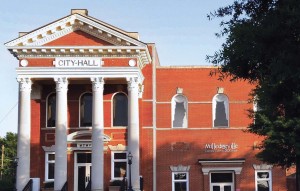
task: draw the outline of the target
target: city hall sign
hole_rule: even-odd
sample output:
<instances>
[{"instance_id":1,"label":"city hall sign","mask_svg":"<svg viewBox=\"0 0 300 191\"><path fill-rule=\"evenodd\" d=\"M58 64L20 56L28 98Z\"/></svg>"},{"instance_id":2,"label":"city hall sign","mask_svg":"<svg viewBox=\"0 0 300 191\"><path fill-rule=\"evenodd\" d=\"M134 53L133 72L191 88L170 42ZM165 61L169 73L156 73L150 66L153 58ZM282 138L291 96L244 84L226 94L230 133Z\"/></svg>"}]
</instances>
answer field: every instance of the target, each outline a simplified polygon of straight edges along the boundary
<instances>
[{"instance_id":1,"label":"city hall sign","mask_svg":"<svg viewBox=\"0 0 300 191\"><path fill-rule=\"evenodd\" d=\"M238 144L234 143L227 144L219 143L208 143L209 144L205 144L204 148L206 153L207 152L237 152L238 146Z\"/></svg>"},{"instance_id":2,"label":"city hall sign","mask_svg":"<svg viewBox=\"0 0 300 191\"><path fill-rule=\"evenodd\" d=\"M55 60L53 63L54 66L55 64L55 67L101 67L101 58L82 57L81 57L58 57L60 58L55 58Z\"/></svg>"}]
</instances>

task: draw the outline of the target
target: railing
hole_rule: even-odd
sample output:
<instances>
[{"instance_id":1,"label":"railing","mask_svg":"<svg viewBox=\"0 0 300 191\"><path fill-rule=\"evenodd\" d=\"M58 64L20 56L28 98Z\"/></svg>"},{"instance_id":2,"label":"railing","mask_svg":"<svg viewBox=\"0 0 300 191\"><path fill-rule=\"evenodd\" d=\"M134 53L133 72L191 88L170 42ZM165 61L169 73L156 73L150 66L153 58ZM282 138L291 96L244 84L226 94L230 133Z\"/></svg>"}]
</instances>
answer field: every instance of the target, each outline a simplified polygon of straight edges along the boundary
<instances>
[{"instance_id":1,"label":"railing","mask_svg":"<svg viewBox=\"0 0 300 191\"><path fill-rule=\"evenodd\" d=\"M91 180L90 180L87 185L85 189L85 191L91 191Z\"/></svg>"},{"instance_id":2,"label":"railing","mask_svg":"<svg viewBox=\"0 0 300 191\"><path fill-rule=\"evenodd\" d=\"M62 191L68 191L68 186L66 185L68 185L66 181L64 185L61 190Z\"/></svg>"},{"instance_id":3,"label":"railing","mask_svg":"<svg viewBox=\"0 0 300 191\"><path fill-rule=\"evenodd\" d=\"M23 191L32 191L33 180L31 179L30 179L24 188Z\"/></svg>"}]
</instances>

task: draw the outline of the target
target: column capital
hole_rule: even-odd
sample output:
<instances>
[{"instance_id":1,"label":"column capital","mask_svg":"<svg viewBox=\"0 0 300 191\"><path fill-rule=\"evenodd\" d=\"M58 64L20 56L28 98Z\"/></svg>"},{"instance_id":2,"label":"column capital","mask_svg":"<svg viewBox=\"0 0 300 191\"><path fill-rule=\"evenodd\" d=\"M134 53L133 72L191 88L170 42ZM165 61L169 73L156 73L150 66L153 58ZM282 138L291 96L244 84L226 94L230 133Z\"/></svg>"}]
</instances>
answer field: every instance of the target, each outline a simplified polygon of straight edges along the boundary
<instances>
[{"instance_id":1,"label":"column capital","mask_svg":"<svg viewBox=\"0 0 300 191\"><path fill-rule=\"evenodd\" d=\"M56 83L56 91L58 92L63 91L67 91L68 89L67 90L68 85L68 81L66 77L57 77L59 78L54 78L54 80Z\"/></svg>"},{"instance_id":2,"label":"column capital","mask_svg":"<svg viewBox=\"0 0 300 191\"><path fill-rule=\"evenodd\" d=\"M20 86L19 87L19 91L30 92L31 90L31 88L32 82L30 78L17 78L17 82L18 82Z\"/></svg>"},{"instance_id":3,"label":"column capital","mask_svg":"<svg viewBox=\"0 0 300 191\"><path fill-rule=\"evenodd\" d=\"M93 91L100 91L102 90L103 92L104 78L102 77L93 77L95 78L91 78L92 86Z\"/></svg>"},{"instance_id":4,"label":"column capital","mask_svg":"<svg viewBox=\"0 0 300 191\"><path fill-rule=\"evenodd\" d=\"M129 77L127 78L126 78L128 85L128 91L130 91L134 89L138 89L139 81L137 77Z\"/></svg>"}]
</instances>

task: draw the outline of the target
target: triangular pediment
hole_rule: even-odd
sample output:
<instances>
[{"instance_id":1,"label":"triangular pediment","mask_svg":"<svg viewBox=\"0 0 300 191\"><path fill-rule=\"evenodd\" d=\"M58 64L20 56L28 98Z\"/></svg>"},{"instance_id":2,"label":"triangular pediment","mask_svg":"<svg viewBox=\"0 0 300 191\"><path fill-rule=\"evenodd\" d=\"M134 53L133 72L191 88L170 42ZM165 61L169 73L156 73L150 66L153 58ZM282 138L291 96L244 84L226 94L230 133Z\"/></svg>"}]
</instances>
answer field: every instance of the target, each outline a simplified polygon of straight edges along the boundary
<instances>
[{"instance_id":1,"label":"triangular pediment","mask_svg":"<svg viewBox=\"0 0 300 191\"><path fill-rule=\"evenodd\" d=\"M127 32L112 26L108 24L96 19L92 17L82 15L75 13L32 31L18 38L4 44L9 47L14 47L47 46L53 45L56 46L61 45L66 46L70 45L71 46L84 46L88 45L97 46L135 46L146 47L147 45L134 37L133 33ZM84 37L86 41L81 41ZM67 44L63 44L64 41ZM81 45L80 42L84 42ZM78 37L79 39L73 38Z\"/></svg>"}]
</instances>

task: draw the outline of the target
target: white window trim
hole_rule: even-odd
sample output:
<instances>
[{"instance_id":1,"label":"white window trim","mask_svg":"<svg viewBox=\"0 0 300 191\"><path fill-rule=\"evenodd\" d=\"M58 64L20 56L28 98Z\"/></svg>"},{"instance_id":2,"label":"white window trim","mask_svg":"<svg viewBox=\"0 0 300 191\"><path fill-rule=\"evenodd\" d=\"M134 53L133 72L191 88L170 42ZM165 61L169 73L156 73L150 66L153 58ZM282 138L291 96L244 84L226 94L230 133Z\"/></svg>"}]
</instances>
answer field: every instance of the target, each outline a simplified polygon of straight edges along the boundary
<instances>
[{"instance_id":1,"label":"white window trim","mask_svg":"<svg viewBox=\"0 0 300 191\"><path fill-rule=\"evenodd\" d=\"M56 92L52 92L48 94L46 98L46 115L45 122L46 126L45 124L46 128L55 128L55 125L54 127L50 126L48 126L48 100L51 95L54 94L56 95Z\"/></svg>"},{"instance_id":2,"label":"white window trim","mask_svg":"<svg viewBox=\"0 0 300 191\"><path fill-rule=\"evenodd\" d=\"M49 168L48 164L50 163L54 163L55 165L55 160L53 160L49 161L49 154L55 154L55 152L45 152L45 182L51 182L55 180L53 179L49 179L48 176Z\"/></svg>"},{"instance_id":3,"label":"white window trim","mask_svg":"<svg viewBox=\"0 0 300 191\"><path fill-rule=\"evenodd\" d=\"M112 151L111 154L111 180L121 180L124 178L122 177L115 177L114 172L114 163L117 162L126 162L126 175L127 177L128 161L127 159L128 155L127 151ZM114 154L116 153L125 153L126 155L126 159L114 159Z\"/></svg>"},{"instance_id":4,"label":"white window trim","mask_svg":"<svg viewBox=\"0 0 300 191\"><path fill-rule=\"evenodd\" d=\"M84 127L81 126L81 99L83 95L87 94L91 94L93 98L93 93L89 91L85 91L87 92L83 92L79 97L79 102L78 100L79 104L79 108L78 113L79 111L79 115L78 118L79 116L78 123L79 121L78 126L79 128L91 128L91 126L89 127L88 126Z\"/></svg>"},{"instance_id":5,"label":"white window trim","mask_svg":"<svg viewBox=\"0 0 300 191\"><path fill-rule=\"evenodd\" d=\"M258 191L258 181L269 181L270 186L269 190L272 191L272 170L255 170L255 191ZM257 175L258 172L268 172L269 174L269 178L258 178Z\"/></svg>"},{"instance_id":6,"label":"white window trim","mask_svg":"<svg viewBox=\"0 0 300 191\"><path fill-rule=\"evenodd\" d=\"M114 115L113 117L114 113L114 109L113 105L114 103L114 99L115 95L119 94L120 93L126 95L127 99L127 103L129 104L129 101L128 96L125 92L121 91L120 92L116 92L112 95L111 100L111 127L128 127L126 126L114 126L113 119L114 121ZM129 105L126 107L129 108ZM128 118L127 121L128 122L129 122ZM129 115L128 113L127 116Z\"/></svg>"},{"instance_id":7,"label":"white window trim","mask_svg":"<svg viewBox=\"0 0 300 191\"><path fill-rule=\"evenodd\" d=\"M188 100L186 96L182 94L176 94L172 97L171 102L171 127L176 129L179 128L187 128L188 126ZM183 120L183 127L174 127L173 124L175 112L176 103L175 98L178 96L182 96L184 99L184 106L185 110L186 110L184 119Z\"/></svg>"},{"instance_id":8,"label":"white window trim","mask_svg":"<svg viewBox=\"0 0 300 191\"><path fill-rule=\"evenodd\" d=\"M213 190L213 186L216 185L220 185L224 186L229 185L232 187L232 190L235 190L235 175L234 171L212 171L210 172L209 173L209 184L210 190ZM227 182L223 183L212 183L211 180L211 174L213 173L231 173L232 175L232 181L231 183Z\"/></svg>"},{"instance_id":9,"label":"white window trim","mask_svg":"<svg viewBox=\"0 0 300 191\"><path fill-rule=\"evenodd\" d=\"M214 121L216 117L216 98L219 94L220 95L224 96L225 100L224 98L225 107L225 111L226 117L228 121L228 125L227 126L223 126L225 128L229 127L230 121L229 105L229 99L227 95L222 93L219 93L215 95L212 100L212 112L213 116L212 121L212 126L215 128L222 128L222 126L217 126L217 127L215 126Z\"/></svg>"},{"instance_id":10,"label":"white window trim","mask_svg":"<svg viewBox=\"0 0 300 191\"><path fill-rule=\"evenodd\" d=\"M172 191L175 191L175 183L178 182L186 182L186 191L189 191L189 172L185 171L178 171L176 172L172 172ZM184 180L175 180L174 175L179 173L185 173L186 175L186 179Z\"/></svg>"}]
</instances>

